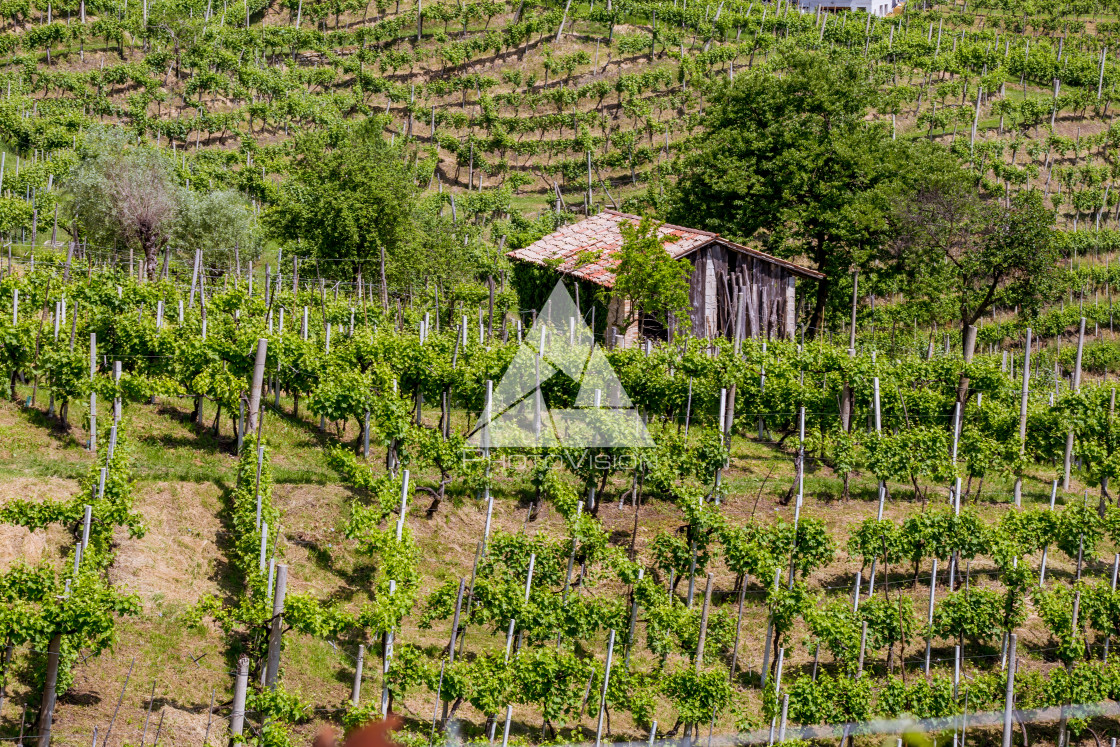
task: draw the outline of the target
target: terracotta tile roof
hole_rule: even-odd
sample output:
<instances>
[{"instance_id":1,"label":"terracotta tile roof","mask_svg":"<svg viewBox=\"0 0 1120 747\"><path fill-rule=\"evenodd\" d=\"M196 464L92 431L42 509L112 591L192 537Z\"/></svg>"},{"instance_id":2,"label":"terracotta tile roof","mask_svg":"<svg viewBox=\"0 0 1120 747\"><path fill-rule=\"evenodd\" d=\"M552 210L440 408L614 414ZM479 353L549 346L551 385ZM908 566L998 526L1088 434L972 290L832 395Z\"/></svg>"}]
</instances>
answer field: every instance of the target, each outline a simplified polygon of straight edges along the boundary
<instances>
[{"instance_id":1,"label":"terracotta tile roof","mask_svg":"<svg viewBox=\"0 0 1120 747\"><path fill-rule=\"evenodd\" d=\"M554 263L557 271L609 288L613 286L615 269L618 263L616 252L623 242L619 225L625 220L636 226L641 217L610 210L604 210L599 214L561 228L524 248L507 252L510 258L542 265ZM674 259L681 258L714 241L783 266L802 277L821 278L821 274L720 238L718 234L664 223L658 230L658 235L676 237L664 245Z\"/></svg>"}]
</instances>

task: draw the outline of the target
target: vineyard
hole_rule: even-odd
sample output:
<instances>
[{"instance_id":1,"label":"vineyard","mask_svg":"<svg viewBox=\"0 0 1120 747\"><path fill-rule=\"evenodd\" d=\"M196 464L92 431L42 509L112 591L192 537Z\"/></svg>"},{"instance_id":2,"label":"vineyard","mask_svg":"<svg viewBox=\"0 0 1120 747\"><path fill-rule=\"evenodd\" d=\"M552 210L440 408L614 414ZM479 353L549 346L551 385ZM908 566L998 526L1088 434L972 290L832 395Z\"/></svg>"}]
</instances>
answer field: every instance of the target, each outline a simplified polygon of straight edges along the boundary
<instances>
[{"instance_id":1,"label":"vineyard","mask_svg":"<svg viewBox=\"0 0 1120 747\"><path fill-rule=\"evenodd\" d=\"M959 153L993 194L1039 189L1069 227L1115 225L1120 198L1114 187L1118 141L1111 111L1120 72L1120 21L1112 4L1095 2L903 4L887 16L801 13L790 4L724 0L717 3L621 2L535 4L494 2L241 2L133 0L63 0L44 4L13 0L1 10L0 132L22 163L7 165L10 196L47 214L53 208L46 177L67 167L33 168L47 154L64 163L89 128L108 123L169 153L181 183L237 189L258 203L274 203L293 154L290 138L297 133L331 130L380 114L386 132L416 145L423 154L427 188L440 193L491 192L492 209L518 204L582 209L657 204L704 124L705 107L734 76L779 69L794 49L859 61L877 91L867 114L894 138L929 138ZM31 234L31 214L8 205L0 230Z\"/></svg>"},{"instance_id":2,"label":"vineyard","mask_svg":"<svg viewBox=\"0 0 1120 747\"><path fill-rule=\"evenodd\" d=\"M747 0L403 0L0 0L0 744L124 747L242 744L287 747L396 716L398 744L716 743L1102 746L1120 738L1120 436L1115 391L1120 361L1112 287L1120 283L1120 4L1085 0L907 2L881 16ZM790 278L781 335L735 331L710 340L674 323L690 312L689 259L669 259L658 220L712 233L813 270ZM508 255L595 213L620 216L620 245L531 266ZM539 440L545 403L552 423L572 412L625 446ZM490 440L515 380L536 440L517 448ZM612 261L612 286L572 278Z\"/></svg>"},{"instance_id":3,"label":"vineyard","mask_svg":"<svg viewBox=\"0 0 1120 747\"><path fill-rule=\"evenodd\" d=\"M5 738L122 744L242 741L280 745L304 742L324 723L346 728L397 713L408 745L445 738L524 742L703 737L743 730L784 743L801 728L887 718L945 719L931 730L938 740L998 740L1008 692L1016 710L1043 714L1013 725L1015 739L1067 743L1115 735L1120 672L1108 649L1120 627L1120 595L1116 590L1120 513L1109 489L1120 464L1108 304L1050 310L1021 330L1014 319L938 339L896 318L909 307L860 308L850 350L826 339L708 341L680 338L672 343L606 350L606 356L657 445L649 449L479 451L466 443L495 383L544 319L514 305L511 292L494 292L495 319L438 304L436 285L396 306L310 280L266 286L243 277L204 291L201 283L147 282L45 250L2 281L4 366L13 397L3 408L5 560L1 726ZM560 377L543 387L552 407L575 402L574 381ZM1096 265L1068 271L1070 286L1113 281ZM1060 334L1071 324L1080 331L1062 347ZM817 735L840 740L846 727Z\"/></svg>"}]
</instances>

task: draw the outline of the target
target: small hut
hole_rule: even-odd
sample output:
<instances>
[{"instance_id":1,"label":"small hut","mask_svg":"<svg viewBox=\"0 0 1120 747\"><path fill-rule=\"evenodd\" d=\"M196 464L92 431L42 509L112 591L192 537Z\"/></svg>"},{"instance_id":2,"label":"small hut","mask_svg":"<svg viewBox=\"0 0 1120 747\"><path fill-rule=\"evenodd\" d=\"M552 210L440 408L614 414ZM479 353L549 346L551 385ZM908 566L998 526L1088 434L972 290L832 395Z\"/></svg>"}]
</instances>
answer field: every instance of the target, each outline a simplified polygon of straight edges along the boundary
<instances>
[{"instance_id":1,"label":"small hut","mask_svg":"<svg viewBox=\"0 0 1120 747\"><path fill-rule=\"evenodd\" d=\"M690 314L687 320L670 319L667 330L656 320L642 319L646 336L670 339L676 330L687 329L696 338L793 338L796 324L796 279L821 280L825 275L723 238L714 233L664 223L658 230L659 236L670 237L664 247L674 259L686 258L692 266L689 281ZM509 258L550 268L567 276L605 288L613 287L618 259L616 255L623 241L619 225L625 220L637 225L640 217L606 209L600 213L564 227L523 248L506 253ZM616 299L610 302L606 322L608 330L624 328L630 310ZM624 331L620 344L631 344L637 337L636 322Z\"/></svg>"}]
</instances>

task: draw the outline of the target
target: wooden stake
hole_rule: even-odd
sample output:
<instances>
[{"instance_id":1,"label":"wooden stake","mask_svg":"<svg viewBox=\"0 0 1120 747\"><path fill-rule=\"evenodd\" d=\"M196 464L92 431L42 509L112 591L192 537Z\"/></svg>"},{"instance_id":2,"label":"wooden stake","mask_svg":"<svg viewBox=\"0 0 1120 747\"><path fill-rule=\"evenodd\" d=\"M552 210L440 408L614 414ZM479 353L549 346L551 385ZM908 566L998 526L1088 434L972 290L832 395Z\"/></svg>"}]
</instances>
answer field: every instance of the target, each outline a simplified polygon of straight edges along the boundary
<instances>
[{"instance_id":1,"label":"wooden stake","mask_svg":"<svg viewBox=\"0 0 1120 747\"><path fill-rule=\"evenodd\" d=\"M243 734L249 665L249 658L243 654L239 660L235 683L230 725L230 734L235 737Z\"/></svg>"},{"instance_id":2,"label":"wooden stake","mask_svg":"<svg viewBox=\"0 0 1120 747\"><path fill-rule=\"evenodd\" d=\"M1023 455L1025 447L1030 370L1030 359L1032 343L1032 329L1028 327L1026 331L1026 339L1024 349L1024 358L1019 417L1019 438L1020 442L1019 453ZM1017 508L1021 505L1022 474L1016 474L1014 486L1014 503Z\"/></svg>"},{"instance_id":3,"label":"wooden stake","mask_svg":"<svg viewBox=\"0 0 1120 747\"><path fill-rule=\"evenodd\" d=\"M449 646L449 654L448 659L450 664L454 664L456 645L456 641L458 633L460 618L465 587L465 578L460 578L454 615Z\"/></svg>"},{"instance_id":4,"label":"wooden stake","mask_svg":"<svg viewBox=\"0 0 1120 747\"><path fill-rule=\"evenodd\" d=\"M745 596L745 588L749 578L745 573L740 588L738 604L738 611L735 641L731 658L730 679L734 680L737 664L737 653L740 641L742 616Z\"/></svg>"},{"instance_id":5,"label":"wooden stake","mask_svg":"<svg viewBox=\"0 0 1120 747\"><path fill-rule=\"evenodd\" d=\"M701 615L700 628L696 653L695 669L698 674L702 669L703 656L706 640L707 624L713 584L713 573L708 571L707 575L705 592Z\"/></svg>"},{"instance_id":6,"label":"wooden stake","mask_svg":"<svg viewBox=\"0 0 1120 747\"><path fill-rule=\"evenodd\" d=\"M360 699L365 648L363 643L359 646L352 688L351 701L353 707L357 707L359 703Z\"/></svg>"},{"instance_id":7,"label":"wooden stake","mask_svg":"<svg viewBox=\"0 0 1120 747\"><path fill-rule=\"evenodd\" d=\"M266 364L268 340L260 337L257 342L257 347L250 393L248 419L248 430L252 432L257 430L265 365Z\"/></svg>"},{"instance_id":8,"label":"wooden stake","mask_svg":"<svg viewBox=\"0 0 1120 747\"><path fill-rule=\"evenodd\" d=\"M604 722L606 693L608 691L613 650L615 642L615 630L612 629L610 632L602 687L596 734L595 747L601 747L602 741L602 734Z\"/></svg>"},{"instance_id":9,"label":"wooden stake","mask_svg":"<svg viewBox=\"0 0 1120 747\"><path fill-rule=\"evenodd\" d=\"M46 676L42 697L40 715L38 727L38 747L46 747L50 746L52 723L56 701L56 689L61 649L61 633L55 633L50 640L47 653L48 657Z\"/></svg>"},{"instance_id":10,"label":"wooden stake","mask_svg":"<svg viewBox=\"0 0 1120 747\"><path fill-rule=\"evenodd\" d=\"M283 627L284 598L285 600L288 565L279 563L276 567L277 574L275 590L273 598L272 618L268 644L268 653L267 670L265 684L270 688L275 689L279 669Z\"/></svg>"}]
</instances>

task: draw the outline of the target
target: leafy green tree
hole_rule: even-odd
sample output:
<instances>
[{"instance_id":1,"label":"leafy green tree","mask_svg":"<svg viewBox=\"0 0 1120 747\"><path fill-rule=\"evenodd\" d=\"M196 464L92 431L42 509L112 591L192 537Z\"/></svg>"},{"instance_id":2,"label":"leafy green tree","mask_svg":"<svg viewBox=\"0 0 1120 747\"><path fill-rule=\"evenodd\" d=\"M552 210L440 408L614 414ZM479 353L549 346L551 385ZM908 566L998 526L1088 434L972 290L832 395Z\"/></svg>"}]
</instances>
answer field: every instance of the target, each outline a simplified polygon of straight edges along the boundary
<instances>
[{"instance_id":1,"label":"leafy green tree","mask_svg":"<svg viewBox=\"0 0 1120 747\"><path fill-rule=\"evenodd\" d=\"M308 133L295 141L290 176L279 191L275 204L265 215L265 225L275 238L292 241L300 240L320 259L328 260L338 274L355 278L360 270L367 279L375 276L382 248L391 260L406 261L405 251L410 243L409 233L418 190L415 160L400 143L395 145L383 136L381 118L362 121L348 131L340 129Z\"/></svg>"},{"instance_id":2,"label":"leafy green tree","mask_svg":"<svg viewBox=\"0 0 1120 747\"><path fill-rule=\"evenodd\" d=\"M963 330L974 323L994 305L1017 306L1030 313L1051 299L1056 288L1056 273L1060 252L1052 237L1053 211L1045 207L1038 192L1020 193L1009 208L983 198L976 190L974 177L947 155L939 165L934 158L925 183L896 204L895 219L899 233L892 250L908 280L910 295L936 302L947 295L952 298Z\"/></svg>"},{"instance_id":3,"label":"leafy green tree","mask_svg":"<svg viewBox=\"0 0 1120 747\"><path fill-rule=\"evenodd\" d=\"M914 152L924 147L893 141L888 129L865 118L877 95L864 64L856 60L836 62L819 53L791 52L769 67L737 76L733 85L720 89L705 110L704 129L691 153L683 159L681 177L669 195L668 219L713 231L741 240L758 239L769 252L786 257L806 256L827 277L819 282L809 330L819 329L831 294L839 278L884 242L888 229L889 199L897 182L917 169Z\"/></svg>"},{"instance_id":4,"label":"leafy green tree","mask_svg":"<svg viewBox=\"0 0 1120 747\"><path fill-rule=\"evenodd\" d=\"M664 245L673 237L662 237L657 234L661 224L646 215L636 227L625 221L619 224L623 239L620 251L614 286L610 289L612 299L628 305L627 323L637 322L639 335L643 333L643 322L645 315L666 319L669 314L683 315L687 313L689 288L688 277L692 265L686 260L671 258Z\"/></svg>"},{"instance_id":5,"label":"leafy green tree","mask_svg":"<svg viewBox=\"0 0 1120 747\"><path fill-rule=\"evenodd\" d=\"M387 268L389 283L402 285L419 277L432 276L440 285L440 299L450 299L456 288L490 272L496 276L493 257L497 254L493 246L472 236L465 245L457 223L451 218L450 210L443 208L445 195L433 195L421 200L412 213L408 244L393 254L394 263ZM501 204L502 210L508 205L508 197Z\"/></svg>"}]
</instances>

